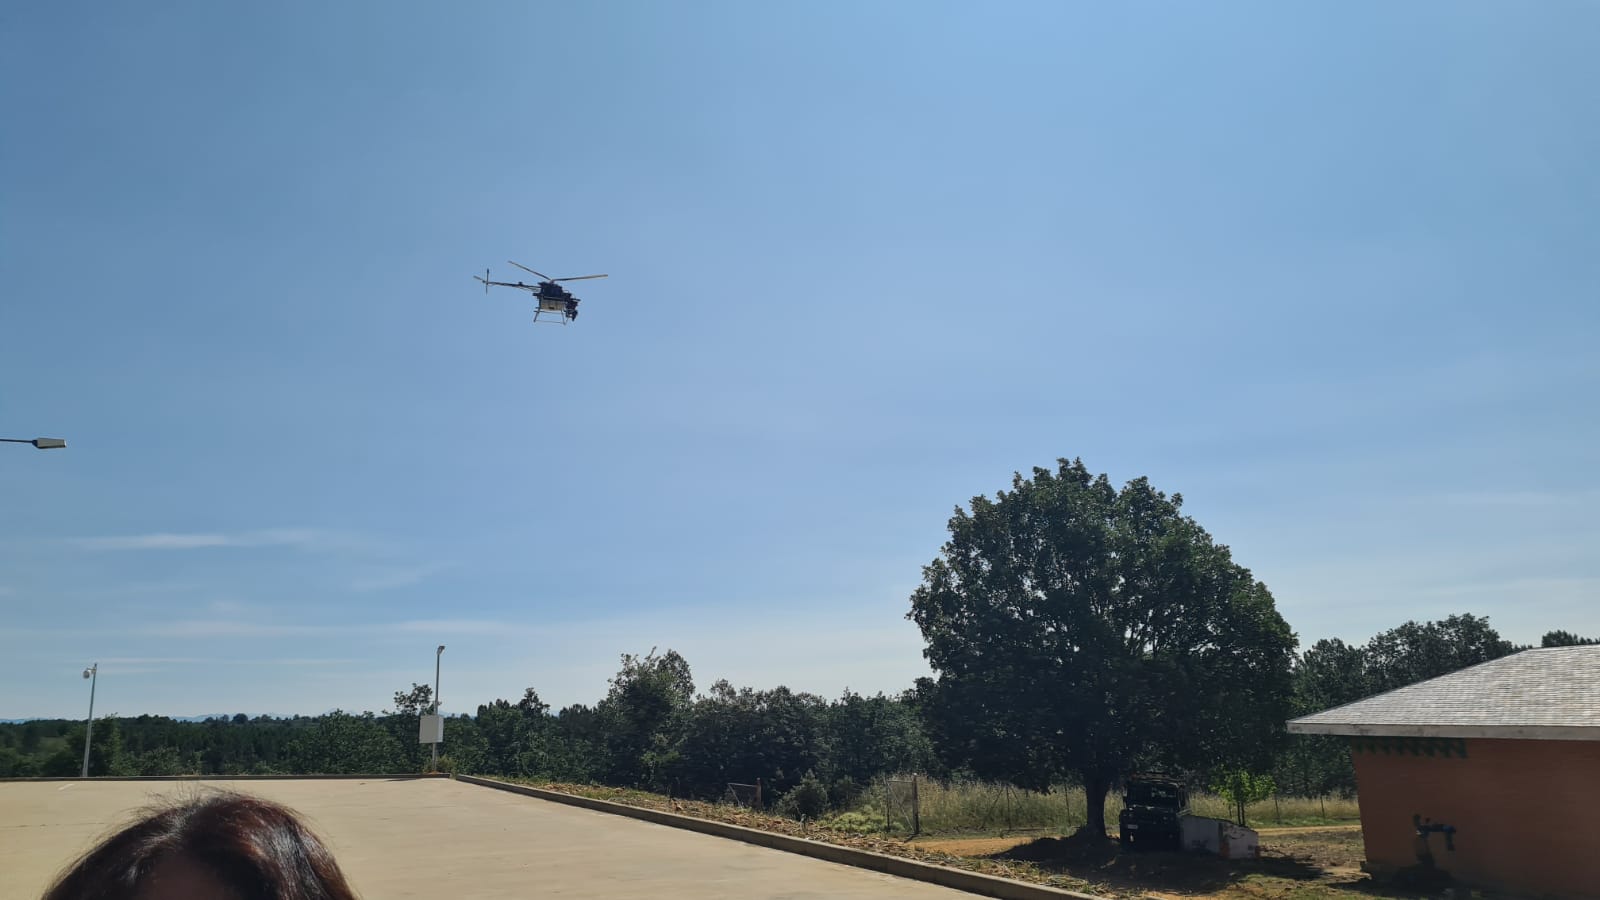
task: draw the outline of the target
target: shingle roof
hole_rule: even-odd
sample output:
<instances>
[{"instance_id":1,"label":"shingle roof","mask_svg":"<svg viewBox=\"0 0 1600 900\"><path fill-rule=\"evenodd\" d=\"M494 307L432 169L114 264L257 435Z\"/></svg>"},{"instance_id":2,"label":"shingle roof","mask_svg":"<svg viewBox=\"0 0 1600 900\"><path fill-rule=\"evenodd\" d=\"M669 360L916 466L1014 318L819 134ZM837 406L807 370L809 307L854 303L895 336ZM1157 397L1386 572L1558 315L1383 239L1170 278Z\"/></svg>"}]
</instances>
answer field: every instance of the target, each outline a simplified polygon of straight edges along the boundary
<instances>
[{"instance_id":1,"label":"shingle roof","mask_svg":"<svg viewBox=\"0 0 1600 900\"><path fill-rule=\"evenodd\" d=\"M1573 740L1600 740L1600 645L1528 650L1442 676L1288 722L1289 732L1311 734L1473 738L1507 738Z\"/></svg>"}]
</instances>

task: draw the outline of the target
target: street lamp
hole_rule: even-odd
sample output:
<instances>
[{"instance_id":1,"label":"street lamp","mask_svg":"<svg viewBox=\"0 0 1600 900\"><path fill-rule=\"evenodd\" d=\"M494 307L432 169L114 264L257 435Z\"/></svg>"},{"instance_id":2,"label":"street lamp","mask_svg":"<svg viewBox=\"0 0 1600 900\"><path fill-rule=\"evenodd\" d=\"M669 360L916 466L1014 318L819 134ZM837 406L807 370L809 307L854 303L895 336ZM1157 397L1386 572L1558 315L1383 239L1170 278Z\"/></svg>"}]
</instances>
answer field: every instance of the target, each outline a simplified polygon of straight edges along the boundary
<instances>
[{"instance_id":1,"label":"street lamp","mask_svg":"<svg viewBox=\"0 0 1600 900\"><path fill-rule=\"evenodd\" d=\"M436 674L435 689L433 695L433 713L436 717L439 712L440 659L446 645L438 645L436 652ZM432 771L438 772L438 744L436 740L432 746ZM439 731L442 737L442 725Z\"/></svg>"},{"instance_id":2,"label":"street lamp","mask_svg":"<svg viewBox=\"0 0 1600 900\"><path fill-rule=\"evenodd\" d=\"M54 449L62 449L66 447L66 443L64 439L54 438L41 438L31 439L8 439L0 438L0 442L22 443L31 444L36 448L41 450Z\"/></svg>"},{"instance_id":3,"label":"street lamp","mask_svg":"<svg viewBox=\"0 0 1600 900\"><path fill-rule=\"evenodd\" d=\"M97 684L97 672L98 666L97 662L90 667L83 670L82 677L91 681L91 693L88 718L86 726L86 734L81 777L85 779L89 778L90 746L92 734L94 695Z\"/></svg>"}]
</instances>

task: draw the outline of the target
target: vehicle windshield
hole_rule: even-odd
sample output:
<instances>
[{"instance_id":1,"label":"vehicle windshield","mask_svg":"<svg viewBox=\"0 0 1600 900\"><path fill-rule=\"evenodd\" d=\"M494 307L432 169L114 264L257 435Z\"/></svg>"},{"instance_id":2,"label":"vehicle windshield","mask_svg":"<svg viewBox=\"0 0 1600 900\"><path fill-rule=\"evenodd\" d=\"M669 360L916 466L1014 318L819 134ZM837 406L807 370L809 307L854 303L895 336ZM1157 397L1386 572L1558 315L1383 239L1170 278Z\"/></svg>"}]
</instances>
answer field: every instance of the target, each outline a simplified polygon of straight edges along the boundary
<instances>
[{"instance_id":1,"label":"vehicle windshield","mask_svg":"<svg viewBox=\"0 0 1600 900\"><path fill-rule=\"evenodd\" d=\"M1126 803L1130 805L1141 805L1164 806L1174 805L1179 801L1180 791L1175 785L1161 784L1139 783L1130 785L1127 790Z\"/></svg>"}]
</instances>

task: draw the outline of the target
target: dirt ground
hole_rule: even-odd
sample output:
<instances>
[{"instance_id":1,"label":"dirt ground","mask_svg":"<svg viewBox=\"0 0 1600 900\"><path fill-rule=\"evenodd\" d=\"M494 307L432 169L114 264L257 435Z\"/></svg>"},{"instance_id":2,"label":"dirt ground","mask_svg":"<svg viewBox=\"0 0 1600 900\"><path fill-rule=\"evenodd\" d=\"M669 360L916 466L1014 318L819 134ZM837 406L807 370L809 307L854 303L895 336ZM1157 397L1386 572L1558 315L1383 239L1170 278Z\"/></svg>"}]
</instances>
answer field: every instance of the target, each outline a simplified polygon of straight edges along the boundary
<instances>
[{"instance_id":1,"label":"dirt ground","mask_svg":"<svg viewBox=\"0 0 1600 900\"><path fill-rule=\"evenodd\" d=\"M1122 853L1114 843L1071 838L1024 836L917 840L922 849L956 855L1027 863L1045 871L1069 874L1120 894L1124 892L1174 900L1243 900L1247 898L1297 899L1390 896L1374 885L1360 869L1364 851L1358 825L1263 830L1261 859L1232 861L1193 853L1159 852Z\"/></svg>"},{"instance_id":2,"label":"dirt ground","mask_svg":"<svg viewBox=\"0 0 1600 900\"><path fill-rule=\"evenodd\" d=\"M1039 834L1024 834L1005 837L942 838L936 837L917 839L916 844L924 849L956 855L976 857L996 855L1039 839ZM1288 827L1258 829L1258 833L1271 844L1281 844L1308 852L1315 852L1326 841L1315 838L1297 841L1291 835L1328 835L1331 840L1339 842L1334 836L1340 833L1355 834L1356 852L1360 852L1360 824Z\"/></svg>"}]
</instances>

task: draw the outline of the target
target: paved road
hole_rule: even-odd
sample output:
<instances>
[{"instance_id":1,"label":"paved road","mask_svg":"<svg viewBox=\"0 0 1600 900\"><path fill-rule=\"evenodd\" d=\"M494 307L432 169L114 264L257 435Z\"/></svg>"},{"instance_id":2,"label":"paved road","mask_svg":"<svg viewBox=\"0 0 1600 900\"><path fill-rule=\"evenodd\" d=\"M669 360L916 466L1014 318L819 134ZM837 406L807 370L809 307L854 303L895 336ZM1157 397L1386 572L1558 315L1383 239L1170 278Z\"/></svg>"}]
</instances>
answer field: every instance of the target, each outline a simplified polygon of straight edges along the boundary
<instances>
[{"instance_id":1,"label":"paved road","mask_svg":"<svg viewBox=\"0 0 1600 900\"><path fill-rule=\"evenodd\" d=\"M356 889L369 900L413 897L482 899L539 897L588 898L834 898L872 900L971 900L965 893L728 840L446 780L366 781L218 781L203 782L53 782L0 784L0 900L37 900L59 869L143 806L161 798L220 788L255 794L295 807L329 843Z\"/></svg>"}]
</instances>

